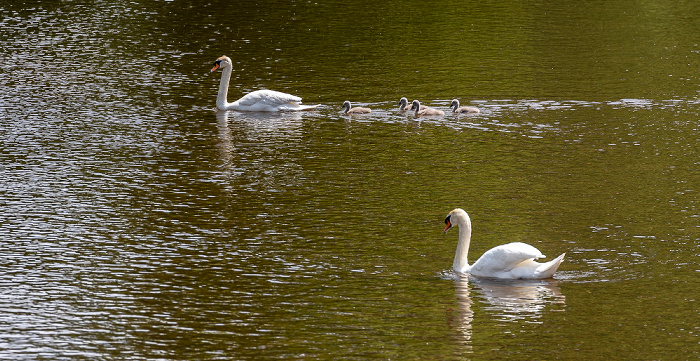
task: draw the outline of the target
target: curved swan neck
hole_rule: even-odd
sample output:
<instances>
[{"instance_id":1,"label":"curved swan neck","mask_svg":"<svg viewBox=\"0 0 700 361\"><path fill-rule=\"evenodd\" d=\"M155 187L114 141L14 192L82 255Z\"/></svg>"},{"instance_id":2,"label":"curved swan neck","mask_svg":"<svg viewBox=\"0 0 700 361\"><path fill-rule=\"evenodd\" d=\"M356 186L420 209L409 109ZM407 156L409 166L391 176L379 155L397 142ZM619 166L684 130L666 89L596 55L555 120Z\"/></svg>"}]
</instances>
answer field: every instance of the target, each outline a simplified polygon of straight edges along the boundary
<instances>
[{"instance_id":1,"label":"curved swan neck","mask_svg":"<svg viewBox=\"0 0 700 361\"><path fill-rule=\"evenodd\" d=\"M468 259L468 252L470 244L471 234L472 232L470 219L468 217L463 224L459 224L459 236L457 248L452 268L460 272L465 272L469 266Z\"/></svg>"},{"instance_id":2,"label":"curved swan neck","mask_svg":"<svg viewBox=\"0 0 700 361\"><path fill-rule=\"evenodd\" d=\"M222 70L222 74L216 104L218 109L222 110L226 110L228 104L227 100L227 96L229 85L231 75L232 71L231 67L226 67Z\"/></svg>"}]
</instances>

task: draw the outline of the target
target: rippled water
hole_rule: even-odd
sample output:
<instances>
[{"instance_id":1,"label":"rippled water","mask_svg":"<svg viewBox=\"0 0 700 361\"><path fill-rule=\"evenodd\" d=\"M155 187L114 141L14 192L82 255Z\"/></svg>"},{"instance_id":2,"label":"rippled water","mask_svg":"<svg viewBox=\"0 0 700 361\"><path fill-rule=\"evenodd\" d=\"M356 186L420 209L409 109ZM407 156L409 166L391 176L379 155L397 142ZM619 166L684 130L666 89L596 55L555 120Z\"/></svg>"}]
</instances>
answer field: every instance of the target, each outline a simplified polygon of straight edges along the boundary
<instances>
[{"instance_id":1,"label":"rippled water","mask_svg":"<svg viewBox=\"0 0 700 361\"><path fill-rule=\"evenodd\" d=\"M694 39L697 3L538 4L377 4L371 6L308 2L247 4L119 1L107 3L0 3L0 115L0 208L0 359L472 359L576 358L691 359L700 353L697 295L700 217L698 213L698 75L700 49ZM471 260L497 244L515 240L533 244L550 257L567 251L566 261L552 281L492 281L460 278L450 271L457 235L441 233L443 218L454 207L466 208L475 224ZM322 104L318 111L301 114L216 113L214 107L220 73L208 74L213 60L226 53L235 61L229 99L261 87L302 95L306 104ZM482 109L479 115L416 119L397 111L401 95L447 111L451 98ZM369 116L343 116L340 109L343 99L374 109Z\"/></svg>"}]
</instances>

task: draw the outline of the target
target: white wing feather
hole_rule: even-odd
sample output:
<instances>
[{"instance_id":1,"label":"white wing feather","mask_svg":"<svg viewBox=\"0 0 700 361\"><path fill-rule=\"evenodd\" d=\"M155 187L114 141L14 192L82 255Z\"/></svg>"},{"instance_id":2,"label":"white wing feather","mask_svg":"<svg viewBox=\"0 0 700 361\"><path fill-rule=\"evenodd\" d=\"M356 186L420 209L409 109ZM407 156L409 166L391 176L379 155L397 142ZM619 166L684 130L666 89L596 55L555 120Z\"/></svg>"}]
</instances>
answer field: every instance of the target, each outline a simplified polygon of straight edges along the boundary
<instances>
[{"instance_id":1,"label":"white wing feather","mask_svg":"<svg viewBox=\"0 0 700 361\"><path fill-rule=\"evenodd\" d=\"M319 105L301 105L301 98L290 94L269 90L258 90L248 94L236 101L227 105L225 110L252 111L262 112L281 111L291 111L310 110L315 108Z\"/></svg>"},{"instance_id":2,"label":"white wing feather","mask_svg":"<svg viewBox=\"0 0 700 361\"><path fill-rule=\"evenodd\" d=\"M515 242L494 247L483 254L472 266L470 272L475 275L495 275L500 273L509 272L524 262L546 257L536 248L527 244L519 242Z\"/></svg>"},{"instance_id":3,"label":"white wing feather","mask_svg":"<svg viewBox=\"0 0 700 361\"><path fill-rule=\"evenodd\" d=\"M274 107L289 103L301 103L302 98L289 94L271 90L258 90L247 94L238 100L239 105L247 107L259 107L257 106Z\"/></svg>"}]
</instances>

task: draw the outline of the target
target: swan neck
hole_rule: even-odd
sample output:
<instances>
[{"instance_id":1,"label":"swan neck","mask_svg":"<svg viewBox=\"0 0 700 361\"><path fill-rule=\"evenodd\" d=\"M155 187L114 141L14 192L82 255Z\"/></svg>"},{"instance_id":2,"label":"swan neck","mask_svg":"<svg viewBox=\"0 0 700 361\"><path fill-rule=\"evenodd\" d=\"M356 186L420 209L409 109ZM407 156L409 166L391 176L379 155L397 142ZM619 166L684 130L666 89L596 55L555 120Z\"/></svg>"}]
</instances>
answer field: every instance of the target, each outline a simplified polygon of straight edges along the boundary
<instances>
[{"instance_id":1,"label":"swan neck","mask_svg":"<svg viewBox=\"0 0 700 361\"><path fill-rule=\"evenodd\" d=\"M232 71L231 67L226 67L222 70L222 74L216 103L218 109L222 110L226 110L228 104L227 100L227 96L229 85L231 75Z\"/></svg>"},{"instance_id":2,"label":"swan neck","mask_svg":"<svg viewBox=\"0 0 700 361\"><path fill-rule=\"evenodd\" d=\"M470 244L471 234L471 224L468 220L465 225L460 225L459 230L459 236L457 248L453 264L453 269L459 272L466 272L470 266L468 262L468 252Z\"/></svg>"}]
</instances>

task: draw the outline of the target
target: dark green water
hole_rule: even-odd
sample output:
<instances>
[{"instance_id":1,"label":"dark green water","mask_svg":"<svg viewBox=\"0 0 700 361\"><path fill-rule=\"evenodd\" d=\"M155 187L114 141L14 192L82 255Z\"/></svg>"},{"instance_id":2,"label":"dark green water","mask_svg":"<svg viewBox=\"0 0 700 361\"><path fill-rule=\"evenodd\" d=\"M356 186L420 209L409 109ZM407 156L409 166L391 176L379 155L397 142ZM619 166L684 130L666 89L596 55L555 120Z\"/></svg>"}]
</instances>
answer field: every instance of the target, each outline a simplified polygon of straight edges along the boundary
<instances>
[{"instance_id":1,"label":"dark green water","mask_svg":"<svg viewBox=\"0 0 700 361\"><path fill-rule=\"evenodd\" d=\"M694 359L700 352L698 289L700 246L700 215L698 208L700 118L697 2L485 2L357 3L265 2L118 2L0 2L0 210L0 359L429 359ZM495 245L517 240L533 244L550 258L567 251L567 258L553 280L504 282L459 279L450 270L458 236L442 233L444 215L457 206L469 211L475 229L470 261ZM301 114L216 113L214 109L220 73L208 74L213 60L227 54L234 62L229 101L255 89L268 88L300 95L306 104L322 104L318 111ZM479 115L418 119L398 113L397 104L402 95L447 111L451 98L482 109ZM346 117L339 112L344 99L374 109L370 116Z\"/></svg>"}]
</instances>

